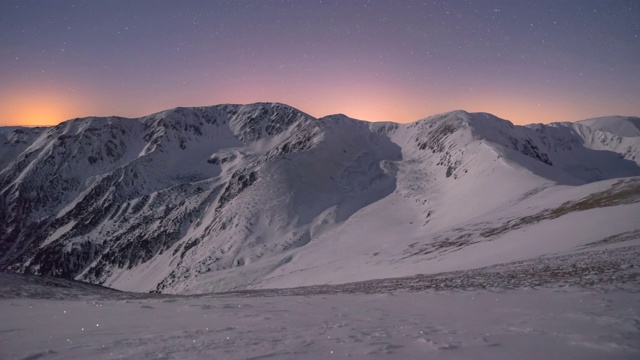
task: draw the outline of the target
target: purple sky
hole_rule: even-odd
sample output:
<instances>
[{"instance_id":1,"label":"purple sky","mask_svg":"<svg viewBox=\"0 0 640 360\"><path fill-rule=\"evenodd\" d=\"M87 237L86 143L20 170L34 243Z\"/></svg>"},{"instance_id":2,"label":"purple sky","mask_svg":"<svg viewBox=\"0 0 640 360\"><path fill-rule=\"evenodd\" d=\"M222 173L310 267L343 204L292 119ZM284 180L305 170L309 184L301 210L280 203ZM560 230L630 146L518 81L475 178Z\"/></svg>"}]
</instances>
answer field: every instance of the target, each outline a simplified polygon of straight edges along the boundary
<instances>
[{"instance_id":1,"label":"purple sky","mask_svg":"<svg viewBox=\"0 0 640 360\"><path fill-rule=\"evenodd\" d=\"M317 117L337 113L368 120L412 121L439 112L460 109L490 112L518 123L565 121L605 115L640 115L640 0L522 1L310 1L162 1L112 0L106 1L0 0L0 125L53 124L74 117L97 115L140 116L172 107L272 101L286 103Z\"/></svg>"}]
</instances>

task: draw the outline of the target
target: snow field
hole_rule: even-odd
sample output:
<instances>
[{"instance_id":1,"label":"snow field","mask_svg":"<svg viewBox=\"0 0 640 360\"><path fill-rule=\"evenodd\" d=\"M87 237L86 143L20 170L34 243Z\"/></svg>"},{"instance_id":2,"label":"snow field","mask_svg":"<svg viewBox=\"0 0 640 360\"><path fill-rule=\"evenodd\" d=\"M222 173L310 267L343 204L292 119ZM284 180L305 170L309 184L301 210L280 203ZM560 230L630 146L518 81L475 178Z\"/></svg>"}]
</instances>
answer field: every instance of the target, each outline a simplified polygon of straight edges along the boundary
<instances>
[{"instance_id":1,"label":"snow field","mask_svg":"<svg viewBox=\"0 0 640 360\"><path fill-rule=\"evenodd\" d=\"M640 298L637 293L603 288L580 288L571 287L505 291L432 292L408 293L235 298L210 296L117 300L86 300L0 299L0 357L4 359L195 359L204 358L227 359L259 359L263 358L298 359L364 358L369 359L421 359L428 358L451 359L540 359L633 359L640 355Z\"/></svg>"}]
</instances>

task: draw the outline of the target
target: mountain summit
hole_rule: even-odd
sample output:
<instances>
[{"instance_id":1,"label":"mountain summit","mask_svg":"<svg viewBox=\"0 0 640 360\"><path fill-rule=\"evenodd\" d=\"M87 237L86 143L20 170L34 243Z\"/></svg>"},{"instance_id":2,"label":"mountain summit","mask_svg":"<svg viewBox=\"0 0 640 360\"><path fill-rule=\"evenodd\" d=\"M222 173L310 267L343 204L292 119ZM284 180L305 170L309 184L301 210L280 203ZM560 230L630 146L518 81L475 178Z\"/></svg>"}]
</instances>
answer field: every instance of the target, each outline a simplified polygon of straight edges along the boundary
<instances>
[{"instance_id":1,"label":"mountain summit","mask_svg":"<svg viewBox=\"0 0 640 360\"><path fill-rule=\"evenodd\" d=\"M470 268L607 245L606 238L624 242L640 240L640 135L637 118L609 117L576 122L518 126L489 114L458 111L432 116L410 124L372 123L337 114L318 119L286 105L274 103L172 109L137 119L92 117L71 120L49 128L18 128L0 132L0 269L71 278L124 290L184 293L334 283Z\"/></svg>"}]
</instances>

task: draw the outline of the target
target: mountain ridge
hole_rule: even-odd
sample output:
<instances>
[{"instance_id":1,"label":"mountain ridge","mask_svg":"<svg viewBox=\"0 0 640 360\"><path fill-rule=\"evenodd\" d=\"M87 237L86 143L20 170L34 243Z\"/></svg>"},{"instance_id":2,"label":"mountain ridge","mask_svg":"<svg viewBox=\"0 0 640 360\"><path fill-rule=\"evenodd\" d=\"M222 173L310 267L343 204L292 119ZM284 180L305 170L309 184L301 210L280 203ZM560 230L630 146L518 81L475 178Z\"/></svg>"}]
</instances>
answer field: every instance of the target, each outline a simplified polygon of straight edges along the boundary
<instances>
[{"instance_id":1,"label":"mountain ridge","mask_svg":"<svg viewBox=\"0 0 640 360\"><path fill-rule=\"evenodd\" d=\"M491 213L485 231L500 227L500 219L509 215L509 210L522 205L523 215L542 210L532 199L557 207L562 205L541 195L558 191L586 195L615 188L616 179L640 176L640 138L621 136L579 123L534 124L522 127L487 113L450 112L431 116L410 124L365 122L339 114L318 119L279 102L252 104L170 109L136 119L114 117L74 119L54 127L0 133L0 253L0 267L12 271L61 276L133 291L196 292L277 285L289 277L294 285L313 285L325 278L311 274L307 283L297 275L310 274L326 260L342 261L326 236L346 239L359 232L377 241L354 241L348 253L363 260L362 268L391 269L396 266L416 273L397 272L401 277L436 268L428 254L417 255L419 265L406 264L405 246L439 247L448 256L442 241L456 228L466 228L470 237L480 237L475 219ZM368 230L373 222L386 223L389 218L404 219L413 219L412 224L388 226L403 237L399 244L389 245ZM331 273L334 279L364 280L346 263L344 275ZM386 258L363 250L375 244L388 249ZM313 258L310 249L326 255ZM461 249L475 244L468 240Z\"/></svg>"}]
</instances>

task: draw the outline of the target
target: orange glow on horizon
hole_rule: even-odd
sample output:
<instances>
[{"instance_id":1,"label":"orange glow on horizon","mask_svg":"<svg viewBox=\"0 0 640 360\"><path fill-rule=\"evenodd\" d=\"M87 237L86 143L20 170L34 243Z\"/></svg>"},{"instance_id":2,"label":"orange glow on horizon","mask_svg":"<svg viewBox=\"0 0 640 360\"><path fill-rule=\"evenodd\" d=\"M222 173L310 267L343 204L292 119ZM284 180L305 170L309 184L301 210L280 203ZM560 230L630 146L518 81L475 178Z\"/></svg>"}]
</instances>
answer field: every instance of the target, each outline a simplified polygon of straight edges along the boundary
<instances>
[{"instance_id":1,"label":"orange glow on horizon","mask_svg":"<svg viewBox=\"0 0 640 360\"><path fill-rule=\"evenodd\" d=\"M31 92L21 92L13 93L9 96L4 96L4 103L0 109L0 125L11 126L51 126L74 117L80 109L79 102L70 96L59 93L57 94L52 91L33 91Z\"/></svg>"},{"instance_id":2,"label":"orange glow on horizon","mask_svg":"<svg viewBox=\"0 0 640 360\"><path fill-rule=\"evenodd\" d=\"M256 86L250 87L238 86L227 88L224 93L214 92L197 96L197 103L192 103L185 97L175 96L176 103L169 98L162 99L168 103L161 105L154 105L156 99L127 98L111 99L112 104L102 104L88 99L88 94L65 93L48 90L14 91L8 96L0 94L3 99L0 109L0 126L50 126L76 117L113 115L129 117L137 117L179 106L207 106L226 103L281 102L317 117L340 113L353 118L368 121L389 121L403 123L412 122L436 114L454 110L465 110L471 112L486 112L511 121L516 124L543 123L558 121L574 121L596 116L615 115L608 113L598 114L600 104L590 103L577 109L567 107L567 103L556 99L537 99L533 96L502 91L486 91L475 97L468 94L458 95L445 92L411 91L404 89L398 84L381 84L374 81L350 81L346 85L335 86L328 91L323 87L309 87L303 91L295 92L288 88L280 89ZM576 103L585 103L584 99L564 99ZM302 89L301 85L295 83L294 89ZM116 110L108 110L118 103Z\"/></svg>"},{"instance_id":3,"label":"orange glow on horizon","mask_svg":"<svg viewBox=\"0 0 640 360\"><path fill-rule=\"evenodd\" d=\"M41 103L35 106L30 106L24 110L16 113L12 118L16 119L16 124L23 124L27 126L46 126L55 125L65 120L63 113L61 110L51 106L51 105Z\"/></svg>"},{"instance_id":4,"label":"orange glow on horizon","mask_svg":"<svg viewBox=\"0 0 640 360\"><path fill-rule=\"evenodd\" d=\"M14 6L0 6L10 21L0 21L2 51L0 55L0 125L53 125L73 118L114 116L136 118L173 108L266 102L284 103L317 118L339 113L359 120L407 123L450 111L486 112L518 124L574 121L609 115L640 116L640 65L637 59L639 18L626 3L604 8L595 2L578 9L562 2L533 10L510 1L494 9L483 2L418 2L408 5L397 2L377 2L364 7L358 2L260 2L251 6L236 1L215 7L202 2L176 2L154 7L152 14L139 2L125 2L116 8L103 2L88 2L79 7L70 2L36 1ZM97 25L95 13L102 14Z\"/></svg>"}]
</instances>

